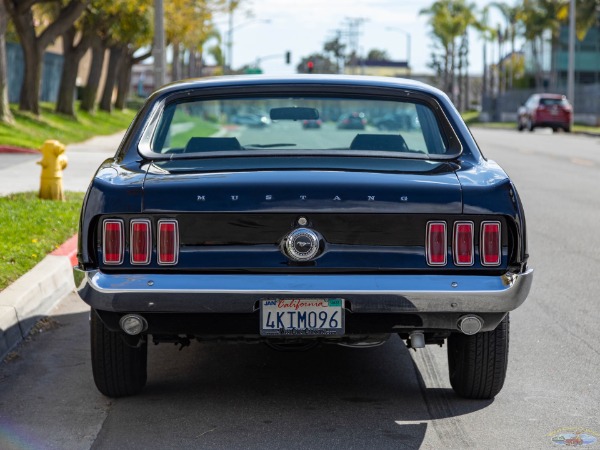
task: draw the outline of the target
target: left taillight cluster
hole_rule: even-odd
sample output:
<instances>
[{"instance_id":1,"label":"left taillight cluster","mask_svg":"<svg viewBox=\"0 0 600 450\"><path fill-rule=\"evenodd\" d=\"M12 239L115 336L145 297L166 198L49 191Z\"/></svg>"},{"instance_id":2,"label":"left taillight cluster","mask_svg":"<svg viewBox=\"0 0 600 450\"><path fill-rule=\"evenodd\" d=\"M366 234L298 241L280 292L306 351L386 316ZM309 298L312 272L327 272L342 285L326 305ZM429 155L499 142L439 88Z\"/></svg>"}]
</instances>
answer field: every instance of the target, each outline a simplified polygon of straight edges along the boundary
<instances>
[{"instance_id":1,"label":"left taillight cluster","mask_svg":"<svg viewBox=\"0 0 600 450\"><path fill-rule=\"evenodd\" d=\"M127 228L123 219L104 219L102 227L102 242L103 264L108 265L122 265L125 259L126 249L128 245L130 261L131 265L146 265L151 264L153 244L153 231L152 222L147 219L131 219ZM158 265L174 265L178 263L179 249L179 233L177 220L163 219L157 222L156 239L156 257Z\"/></svg>"}]
</instances>

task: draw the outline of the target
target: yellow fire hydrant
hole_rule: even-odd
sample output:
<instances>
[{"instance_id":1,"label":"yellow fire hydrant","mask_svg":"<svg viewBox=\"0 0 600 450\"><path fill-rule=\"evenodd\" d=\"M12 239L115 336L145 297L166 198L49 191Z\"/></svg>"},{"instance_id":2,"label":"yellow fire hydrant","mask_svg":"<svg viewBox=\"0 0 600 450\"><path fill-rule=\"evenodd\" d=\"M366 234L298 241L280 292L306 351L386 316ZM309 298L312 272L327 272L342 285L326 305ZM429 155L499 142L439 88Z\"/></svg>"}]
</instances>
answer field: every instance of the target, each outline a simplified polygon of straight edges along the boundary
<instances>
[{"instance_id":1,"label":"yellow fire hydrant","mask_svg":"<svg viewBox=\"0 0 600 450\"><path fill-rule=\"evenodd\" d=\"M66 146L56 140L46 140L40 149L42 156L42 160L36 163L42 166L39 195L40 199L58 200L65 201L62 183L62 172L67 166L68 158L64 155Z\"/></svg>"}]
</instances>

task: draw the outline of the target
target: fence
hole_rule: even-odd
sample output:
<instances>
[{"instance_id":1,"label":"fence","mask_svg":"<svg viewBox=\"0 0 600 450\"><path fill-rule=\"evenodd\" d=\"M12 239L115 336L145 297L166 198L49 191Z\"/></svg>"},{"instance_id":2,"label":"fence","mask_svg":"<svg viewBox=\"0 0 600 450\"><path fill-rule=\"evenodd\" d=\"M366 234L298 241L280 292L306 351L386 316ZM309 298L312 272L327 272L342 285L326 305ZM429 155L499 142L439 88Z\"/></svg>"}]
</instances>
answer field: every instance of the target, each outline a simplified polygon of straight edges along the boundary
<instances>
[{"instance_id":1,"label":"fence","mask_svg":"<svg viewBox=\"0 0 600 450\"><path fill-rule=\"evenodd\" d=\"M541 92L543 90L525 89L523 90L511 90L495 97L489 96L483 96L482 103L482 113L480 117L482 121L500 121L507 122L516 121L517 110L528 98L532 94ZM600 84L594 84L592 85L584 85L576 87L575 91L574 108L574 122L594 126L600 126L600 90ZM565 94L564 91L559 90L554 93Z\"/></svg>"},{"instance_id":2,"label":"fence","mask_svg":"<svg viewBox=\"0 0 600 450\"><path fill-rule=\"evenodd\" d=\"M40 101L56 102L58 94L63 63L63 55L46 52L44 55L43 64L40 97ZM20 45L13 43L7 43L7 56L8 88L9 102L16 103L19 101L21 87L23 82L24 70L24 56Z\"/></svg>"}]
</instances>

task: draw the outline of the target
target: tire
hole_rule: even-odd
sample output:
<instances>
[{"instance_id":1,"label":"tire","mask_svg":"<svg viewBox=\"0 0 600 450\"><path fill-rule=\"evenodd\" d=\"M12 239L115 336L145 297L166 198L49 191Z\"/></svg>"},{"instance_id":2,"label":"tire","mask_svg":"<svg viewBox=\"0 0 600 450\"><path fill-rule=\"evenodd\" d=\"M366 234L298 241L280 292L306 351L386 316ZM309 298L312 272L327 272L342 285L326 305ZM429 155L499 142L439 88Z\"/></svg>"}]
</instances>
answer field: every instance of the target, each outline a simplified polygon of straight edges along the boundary
<instances>
[{"instance_id":1,"label":"tire","mask_svg":"<svg viewBox=\"0 0 600 450\"><path fill-rule=\"evenodd\" d=\"M453 333L448 339L447 345L450 382L454 390L459 396L470 399L492 399L499 393L503 386L507 370L509 339L509 318L508 313L494 331L484 332L469 336L459 333Z\"/></svg>"},{"instance_id":2,"label":"tire","mask_svg":"<svg viewBox=\"0 0 600 450\"><path fill-rule=\"evenodd\" d=\"M535 126L531 120L528 120L527 123L527 129L531 132L533 132L535 130Z\"/></svg>"},{"instance_id":3,"label":"tire","mask_svg":"<svg viewBox=\"0 0 600 450\"><path fill-rule=\"evenodd\" d=\"M558 128L557 127L553 127L552 129L553 133L557 133L558 132Z\"/></svg>"},{"instance_id":4,"label":"tire","mask_svg":"<svg viewBox=\"0 0 600 450\"><path fill-rule=\"evenodd\" d=\"M92 368L93 376L96 386L101 393L112 398L135 395L141 391L146 384L147 376L147 343L144 339L137 348L127 345L119 332L110 331L101 320L95 310L92 310L90 320Z\"/></svg>"},{"instance_id":5,"label":"tire","mask_svg":"<svg viewBox=\"0 0 600 450\"><path fill-rule=\"evenodd\" d=\"M563 128L565 132L570 133L571 131L571 127L569 126L567 126Z\"/></svg>"}]
</instances>

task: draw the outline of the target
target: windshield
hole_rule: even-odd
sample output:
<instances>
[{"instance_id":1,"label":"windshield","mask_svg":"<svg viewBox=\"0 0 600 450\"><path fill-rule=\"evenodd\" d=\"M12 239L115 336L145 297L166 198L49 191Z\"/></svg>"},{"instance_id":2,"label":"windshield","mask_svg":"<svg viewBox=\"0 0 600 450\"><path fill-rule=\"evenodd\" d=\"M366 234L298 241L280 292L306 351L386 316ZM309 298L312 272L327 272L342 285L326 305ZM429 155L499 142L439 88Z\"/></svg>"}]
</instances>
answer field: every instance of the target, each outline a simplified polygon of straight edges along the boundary
<instances>
[{"instance_id":1,"label":"windshield","mask_svg":"<svg viewBox=\"0 0 600 450\"><path fill-rule=\"evenodd\" d=\"M403 156L424 157L448 155L448 143L432 110L425 104L402 101L394 101L369 98L338 98L306 97L300 98L259 97L171 102L165 107L151 142L152 153L164 155L214 156L214 152L237 152L249 156L251 151L261 155L266 151L273 154L301 154L309 150L311 154L357 154L375 152L387 152L392 156Z\"/></svg>"}]
</instances>

